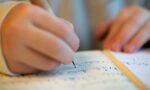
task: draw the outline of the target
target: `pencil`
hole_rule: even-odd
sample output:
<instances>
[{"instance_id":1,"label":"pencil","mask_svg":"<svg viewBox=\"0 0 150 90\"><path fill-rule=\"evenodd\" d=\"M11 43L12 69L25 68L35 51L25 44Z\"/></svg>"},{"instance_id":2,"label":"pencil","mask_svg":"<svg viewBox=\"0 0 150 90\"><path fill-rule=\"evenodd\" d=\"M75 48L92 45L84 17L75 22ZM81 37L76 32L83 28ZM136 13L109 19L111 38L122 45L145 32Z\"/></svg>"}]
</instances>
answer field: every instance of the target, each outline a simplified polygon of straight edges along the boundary
<instances>
[{"instance_id":1,"label":"pencil","mask_svg":"<svg viewBox=\"0 0 150 90\"><path fill-rule=\"evenodd\" d=\"M76 66L73 60L72 63L76 69Z\"/></svg>"}]
</instances>

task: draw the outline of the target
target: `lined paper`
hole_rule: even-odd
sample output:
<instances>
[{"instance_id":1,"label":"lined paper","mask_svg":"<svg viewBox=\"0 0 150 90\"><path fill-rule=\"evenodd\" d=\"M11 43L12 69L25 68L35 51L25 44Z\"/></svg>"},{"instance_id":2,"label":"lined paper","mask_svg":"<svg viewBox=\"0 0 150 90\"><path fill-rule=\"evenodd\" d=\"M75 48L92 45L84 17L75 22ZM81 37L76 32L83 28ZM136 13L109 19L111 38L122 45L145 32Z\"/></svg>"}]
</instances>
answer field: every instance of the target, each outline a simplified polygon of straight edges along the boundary
<instances>
[{"instance_id":1,"label":"lined paper","mask_svg":"<svg viewBox=\"0 0 150 90\"><path fill-rule=\"evenodd\" d=\"M0 75L0 90L46 90L92 90L137 90L136 86L117 68L105 55L98 51L94 51L90 52L80 52L76 54L74 61L76 65L77 68L73 68L75 67L71 64L69 65L62 65L57 69L55 71L39 73L39 74L25 76L15 77L9 77L2 75Z\"/></svg>"},{"instance_id":2,"label":"lined paper","mask_svg":"<svg viewBox=\"0 0 150 90\"><path fill-rule=\"evenodd\" d=\"M123 64L139 79L141 81L150 89L150 53L145 51L141 51L141 52L134 53L132 54L122 53L118 53L112 52L113 55Z\"/></svg>"}]
</instances>

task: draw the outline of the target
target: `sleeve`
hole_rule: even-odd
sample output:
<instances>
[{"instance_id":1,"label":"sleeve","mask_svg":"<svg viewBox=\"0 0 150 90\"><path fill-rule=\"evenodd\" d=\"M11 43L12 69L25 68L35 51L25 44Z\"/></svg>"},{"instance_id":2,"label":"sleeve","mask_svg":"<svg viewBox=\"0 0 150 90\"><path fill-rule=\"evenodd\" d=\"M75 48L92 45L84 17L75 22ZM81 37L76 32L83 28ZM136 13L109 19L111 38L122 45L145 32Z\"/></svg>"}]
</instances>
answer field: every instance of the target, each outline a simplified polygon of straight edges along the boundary
<instances>
[{"instance_id":1,"label":"sleeve","mask_svg":"<svg viewBox=\"0 0 150 90\"><path fill-rule=\"evenodd\" d=\"M6 2L4 3L0 3L0 28L1 30L1 26L3 22L3 21L7 15L10 10L15 6L20 3L22 2ZM8 75L12 75L10 76L18 75L11 72L10 71L8 68L7 63L6 64L5 59L2 51L1 40L1 35L0 38L0 73L2 73Z\"/></svg>"}]
</instances>

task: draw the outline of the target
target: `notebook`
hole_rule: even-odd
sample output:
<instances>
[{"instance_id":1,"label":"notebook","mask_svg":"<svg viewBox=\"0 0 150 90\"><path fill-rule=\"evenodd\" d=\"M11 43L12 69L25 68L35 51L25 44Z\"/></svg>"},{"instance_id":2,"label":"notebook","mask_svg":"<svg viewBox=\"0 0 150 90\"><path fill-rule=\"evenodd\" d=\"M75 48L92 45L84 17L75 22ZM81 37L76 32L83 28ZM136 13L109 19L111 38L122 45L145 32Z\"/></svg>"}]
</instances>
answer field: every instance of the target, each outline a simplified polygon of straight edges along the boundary
<instances>
[{"instance_id":1,"label":"notebook","mask_svg":"<svg viewBox=\"0 0 150 90\"><path fill-rule=\"evenodd\" d=\"M141 51L133 54L121 53L114 52L108 51L85 51L81 52L77 52L75 56L74 61L76 65L76 69L72 64L66 65L62 65L55 70L47 72L43 72L36 74L23 76L13 77L6 76L2 74L0 74L0 90L146 90L150 89L150 52L148 51Z\"/></svg>"}]
</instances>

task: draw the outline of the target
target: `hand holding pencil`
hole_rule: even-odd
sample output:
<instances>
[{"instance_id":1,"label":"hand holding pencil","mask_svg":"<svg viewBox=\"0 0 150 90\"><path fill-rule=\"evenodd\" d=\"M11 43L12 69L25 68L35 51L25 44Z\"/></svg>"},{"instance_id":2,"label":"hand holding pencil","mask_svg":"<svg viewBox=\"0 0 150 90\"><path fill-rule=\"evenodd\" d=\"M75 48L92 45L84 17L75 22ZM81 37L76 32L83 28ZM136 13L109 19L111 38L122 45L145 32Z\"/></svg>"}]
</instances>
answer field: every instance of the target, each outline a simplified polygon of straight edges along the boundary
<instances>
[{"instance_id":1,"label":"hand holding pencil","mask_svg":"<svg viewBox=\"0 0 150 90\"><path fill-rule=\"evenodd\" d=\"M49 11L50 14L53 15L55 14L53 12L49 5L47 0L30 0L32 4L36 5L48 11ZM72 63L76 69L76 67L75 62L73 60Z\"/></svg>"},{"instance_id":2,"label":"hand holding pencil","mask_svg":"<svg viewBox=\"0 0 150 90\"><path fill-rule=\"evenodd\" d=\"M5 58L6 61L10 71L14 73L25 74L33 73L41 71L47 71L52 70L56 68L61 64L70 64L73 60L75 53L79 47L79 40L73 29L73 25L69 22L57 17L51 12L52 13L45 11L50 9L49 8L48 4L46 4L46 0L32 0L33 5L28 3L21 3L14 7L9 13L3 22L2 29L1 27L2 47ZM37 5L43 8L40 8L34 5L36 5Z\"/></svg>"}]
</instances>

